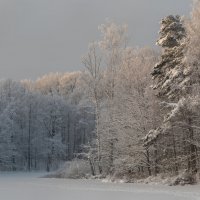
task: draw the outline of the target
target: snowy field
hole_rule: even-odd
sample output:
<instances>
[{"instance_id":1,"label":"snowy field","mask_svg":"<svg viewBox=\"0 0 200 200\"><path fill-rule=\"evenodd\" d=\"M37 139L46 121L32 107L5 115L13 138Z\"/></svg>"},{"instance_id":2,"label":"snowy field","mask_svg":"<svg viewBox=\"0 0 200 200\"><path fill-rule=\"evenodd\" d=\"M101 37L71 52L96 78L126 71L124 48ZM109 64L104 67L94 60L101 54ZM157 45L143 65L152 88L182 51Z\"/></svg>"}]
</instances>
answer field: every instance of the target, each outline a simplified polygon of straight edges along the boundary
<instances>
[{"instance_id":1,"label":"snowy field","mask_svg":"<svg viewBox=\"0 0 200 200\"><path fill-rule=\"evenodd\" d=\"M0 200L200 200L200 186L182 186L176 187L143 185L133 184L107 183L103 183L99 181L81 180L53 179L43 178L37 178L42 175L34 173L29 174L21 173L16 174L8 173L0 173Z\"/></svg>"}]
</instances>

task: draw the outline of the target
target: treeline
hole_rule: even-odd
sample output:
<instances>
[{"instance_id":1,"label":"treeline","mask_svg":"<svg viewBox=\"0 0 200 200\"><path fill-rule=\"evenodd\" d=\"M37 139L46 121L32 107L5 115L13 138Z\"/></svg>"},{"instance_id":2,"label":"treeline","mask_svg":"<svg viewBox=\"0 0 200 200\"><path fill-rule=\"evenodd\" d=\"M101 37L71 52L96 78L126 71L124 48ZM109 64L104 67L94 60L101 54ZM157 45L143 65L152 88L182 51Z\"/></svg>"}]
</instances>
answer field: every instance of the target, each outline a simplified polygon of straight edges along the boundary
<instances>
[{"instance_id":1,"label":"treeline","mask_svg":"<svg viewBox=\"0 0 200 200\"><path fill-rule=\"evenodd\" d=\"M16 82L11 80L2 80L0 83L0 164L0 170L50 170L57 169L64 161L73 159L76 155L75 154L82 151L82 145L88 143L93 134L93 128L94 124L92 108L87 105L84 98L84 94L83 90L79 88L80 83L80 73L53 74L46 75L35 82L27 81Z\"/></svg>"}]
</instances>

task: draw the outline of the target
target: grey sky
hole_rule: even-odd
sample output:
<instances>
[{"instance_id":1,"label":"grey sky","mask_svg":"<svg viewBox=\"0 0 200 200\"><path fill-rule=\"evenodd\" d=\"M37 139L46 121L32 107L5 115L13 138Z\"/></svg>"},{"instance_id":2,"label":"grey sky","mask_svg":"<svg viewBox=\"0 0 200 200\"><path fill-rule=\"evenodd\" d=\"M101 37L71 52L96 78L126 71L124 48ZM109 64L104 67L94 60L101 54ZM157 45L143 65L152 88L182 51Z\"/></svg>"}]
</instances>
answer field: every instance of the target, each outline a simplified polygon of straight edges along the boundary
<instances>
[{"instance_id":1,"label":"grey sky","mask_svg":"<svg viewBox=\"0 0 200 200\"><path fill-rule=\"evenodd\" d=\"M0 74L0 78L5 78L20 79L29 78L34 79L47 73L52 72L57 72L72 71L81 69L80 56L85 53L89 42L99 38L99 33L97 28L99 24L104 23L106 18L111 19L118 23L127 23L129 28L129 34L132 44L138 46L153 46L157 37L157 33L159 29L159 22L161 18L169 14L175 14L188 15L191 8L191 0L0 0Z\"/></svg>"}]
</instances>

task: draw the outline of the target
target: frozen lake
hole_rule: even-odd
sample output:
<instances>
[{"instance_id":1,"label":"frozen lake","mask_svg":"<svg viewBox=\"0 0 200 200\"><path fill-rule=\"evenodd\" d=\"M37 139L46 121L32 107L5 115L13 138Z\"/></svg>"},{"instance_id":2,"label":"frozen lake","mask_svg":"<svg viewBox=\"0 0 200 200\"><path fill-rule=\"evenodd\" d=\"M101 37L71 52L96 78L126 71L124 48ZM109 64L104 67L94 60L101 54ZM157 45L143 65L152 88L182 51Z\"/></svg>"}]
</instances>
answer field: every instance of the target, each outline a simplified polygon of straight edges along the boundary
<instances>
[{"instance_id":1,"label":"frozen lake","mask_svg":"<svg viewBox=\"0 0 200 200\"><path fill-rule=\"evenodd\" d=\"M200 186L182 186L176 187L143 185L133 184L107 183L103 183L99 181L87 180L80 180L58 179L37 178L42 174L30 173L32 174L20 173L15 174L9 173L0 173L0 200L200 200Z\"/></svg>"}]
</instances>

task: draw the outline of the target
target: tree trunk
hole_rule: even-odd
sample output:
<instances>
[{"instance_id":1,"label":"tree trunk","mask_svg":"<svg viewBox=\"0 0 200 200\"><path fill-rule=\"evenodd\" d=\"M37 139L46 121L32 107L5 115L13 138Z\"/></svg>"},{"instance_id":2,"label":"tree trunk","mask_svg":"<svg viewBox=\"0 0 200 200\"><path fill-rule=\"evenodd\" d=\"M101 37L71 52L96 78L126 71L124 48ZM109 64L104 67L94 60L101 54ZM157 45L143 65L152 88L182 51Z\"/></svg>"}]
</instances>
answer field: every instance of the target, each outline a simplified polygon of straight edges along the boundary
<instances>
[{"instance_id":1,"label":"tree trunk","mask_svg":"<svg viewBox=\"0 0 200 200\"><path fill-rule=\"evenodd\" d=\"M66 150L67 152L66 151L67 156L67 160L71 160L70 145L70 115L68 111L68 115L67 128L67 135L66 146Z\"/></svg>"},{"instance_id":2,"label":"tree trunk","mask_svg":"<svg viewBox=\"0 0 200 200\"><path fill-rule=\"evenodd\" d=\"M95 107L96 105L95 110L95 127L96 131L97 143L97 153L98 165L99 173L102 174L101 158L101 140L99 130L99 113L100 111L99 104L96 96L96 100L95 103L96 103Z\"/></svg>"},{"instance_id":3,"label":"tree trunk","mask_svg":"<svg viewBox=\"0 0 200 200\"><path fill-rule=\"evenodd\" d=\"M158 164L158 155L157 144L155 144L154 147L155 148L154 153L155 158L154 165L154 173L156 177L158 173L159 173Z\"/></svg>"},{"instance_id":4,"label":"tree trunk","mask_svg":"<svg viewBox=\"0 0 200 200\"><path fill-rule=\"evenodd\" d=\"M173 141L173 151L175 163L174 161L175 168L174 166L175 170L175 173L177 176L178 172L178 167L177 158L176 145L175 138L173 130L172 129Z\"/></svg>"},{"instance_id":5,"label":"tree trunk","mask_svg":"<svg viewBox=\"0 0 200 200\"><path fill-rule=\"evenodd\" d=\"M92 163L92 161L89 157L88 161L89 160L90 167L92 175L95 176L96 175L95 172L95 166L93 161Z\"/></svg>"},{"instance_id":6,"label":"tree trunk","mask_svg":"<svg viewBox=\"0 0 200 200\"><path fill-rule=\"evenodd\" d=\"M29 119L28 124L28 171L32 170L31 169L31 118L32 108L30 104L29 112L29 116L27 117L29 117L28 121Z\"/></svg>"},{"instance_id":7,"label":"tree trunk","mask_svg":"<svg viewBox=\"0 0 200 200\"><path fill-rule=\"evenodd\" d=\"M189 127L188 130L189 131L190 149L189 147L190 151L189 167L189 171L193 174L197 173L197 160L196 151L196 147L193 143L194 139L194 134L192 126L192 121L190 117L188 120Z\"/></svg>"},{"instance_id":8,"label":"tree trunk","mask_svg":"<svg viewBox=\"0 0 200 200\"><path fill-rule=\"evenodd\" d=\"M149 176L153 175L152 174L151 169L150 157L148 148L146 148L146 152L147 166Z\"/></svg>"}]
</instances>

